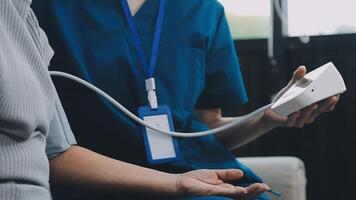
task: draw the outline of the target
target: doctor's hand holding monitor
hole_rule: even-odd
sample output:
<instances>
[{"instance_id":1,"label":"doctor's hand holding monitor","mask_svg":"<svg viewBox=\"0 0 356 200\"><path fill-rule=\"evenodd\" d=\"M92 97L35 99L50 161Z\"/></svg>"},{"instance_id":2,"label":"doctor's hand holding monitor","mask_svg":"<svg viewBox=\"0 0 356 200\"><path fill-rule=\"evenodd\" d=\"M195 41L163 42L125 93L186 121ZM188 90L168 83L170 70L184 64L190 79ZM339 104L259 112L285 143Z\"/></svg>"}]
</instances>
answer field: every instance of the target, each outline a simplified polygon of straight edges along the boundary
<instances>
[{"instance_id":1,"label":"doctor's hand holding monitor","mask_svg":"<svg viewBox=\"0 0 356 200\"><path fill-rule=\"evenodd\" d=\"M346 90L346 88L341 76L332 63L328 63L306 75L307 70L305 66L298 67L294 72L290 81L274 98L268 109L258 115L249 119L245 125L236 129L232 128L229 130L216 135L231 149L235 149L244 145L252 141L267 132L278 127L295 127L302 128L306 124L312 124L320 114L333 111L338 102L339 102L340 94ZM211 109L209 110L197 110L198 115L202 121L209 125L210 128L217 128L230 123L237 119L233 118L222 117L220 109ZM322 83L319 79L315 80L323 94L315 94L315 96L307 96L303 98L306 94L300 95L305 89L301 84L310 84L311 80L307 83L305 83L305 77L315 73L315 71L320 71L326 68L333 70L328 72L329 76L325 77ZM294 91L292 89L300 87L299 91L293 95ZM327 83L337 86L324 85ZM331 90L327 88L331 86ZM313 88L311 92L315 92Z\"/></svg>"},{"instance_id":2,"label":"doctor's hand holding monitor","mask_svg":"<svg viewBox=\"0 0 356 200\"><path fill-rule=\"evenodd\" d=\"M320 114L333 111L338 102L340 97L340 93L346 91L346 88L341 76L333 64L330 62L326 64L306 75L306 70L305 66L300 66L294 73L292 78L286 87L281 90L274 98L272 108L264 114L265 121L275 127L297 127L301 128L306 124L312 124ZM320 77L315 76L314 80L307 77L317 74L319 71ZM284 103L284 107L280 106ZM305 107L302 105L309 105Z\"/></svg>"}]
</instances>

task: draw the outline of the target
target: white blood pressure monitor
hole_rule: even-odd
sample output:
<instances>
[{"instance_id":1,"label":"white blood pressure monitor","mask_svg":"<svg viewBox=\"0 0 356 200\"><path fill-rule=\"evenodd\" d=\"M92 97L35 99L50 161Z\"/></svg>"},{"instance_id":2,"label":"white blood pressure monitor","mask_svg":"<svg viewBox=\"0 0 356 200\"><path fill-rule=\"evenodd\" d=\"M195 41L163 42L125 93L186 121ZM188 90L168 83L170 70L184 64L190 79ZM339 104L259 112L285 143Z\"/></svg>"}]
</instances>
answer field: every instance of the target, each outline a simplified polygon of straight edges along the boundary
<instances>
[{"instance_id":1,"label":"white blood pressure monitor","mask_svg":"<svg viewBox=\"0 0 356 200\"><path fill-rule=\"evenodd\" d=\"M298 81L285 92L277 101L273 103L271 109L278 114L283 116L287 116L312 104L320 101L327 98L335 95L340 94L346 91L346 87L344 81L342 77L332 62L330 62L310 72L304 76L304 78Z\"/></svg>"}]
</instances>

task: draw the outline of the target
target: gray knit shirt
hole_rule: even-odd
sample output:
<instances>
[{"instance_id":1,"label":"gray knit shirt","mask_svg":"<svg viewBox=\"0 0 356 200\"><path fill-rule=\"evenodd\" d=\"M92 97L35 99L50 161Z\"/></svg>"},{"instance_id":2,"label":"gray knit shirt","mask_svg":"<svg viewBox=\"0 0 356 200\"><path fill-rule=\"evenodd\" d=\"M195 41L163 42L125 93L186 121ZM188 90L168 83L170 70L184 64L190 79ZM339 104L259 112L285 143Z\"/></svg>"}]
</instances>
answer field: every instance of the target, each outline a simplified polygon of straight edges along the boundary
<instances>
[{"instance_id":1,"label":"gray knit shirt","mask_svg":"<svg viewBox=\"0 0 356 200\"><path fill-rule=\"evenodd\" d=\"M0 0L0 200L47 200L51 199L49 188L49 164L48 159L52 158L69 148L75 141L57 94L48 72L48 68L53 52L43 31L39 28L38 23L30 7L30 0Z\"/></svg>"}]
</instances>

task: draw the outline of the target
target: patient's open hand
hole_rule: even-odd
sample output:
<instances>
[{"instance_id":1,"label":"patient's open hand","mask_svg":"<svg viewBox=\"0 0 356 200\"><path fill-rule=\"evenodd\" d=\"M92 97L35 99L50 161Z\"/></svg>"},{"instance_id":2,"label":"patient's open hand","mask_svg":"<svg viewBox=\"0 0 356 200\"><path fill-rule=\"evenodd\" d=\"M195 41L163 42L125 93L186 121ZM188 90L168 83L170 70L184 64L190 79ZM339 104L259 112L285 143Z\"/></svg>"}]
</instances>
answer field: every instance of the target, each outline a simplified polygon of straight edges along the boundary
<instances>
[{"instance_id":1,"label":"patient's open hand","mask_svg":"<svg viewBox=\"0 0 356 200\"><path fill-rule=\"evenodd\" d=\"M266 191L270 188L264 184L256 183L246 188L234 186L225 182L240 179L243 175L243 171L234 169L232 170L198 170L185 173L178 176L176 184L178 196L222 196L240 200L241 199L248 199L253 198Z\"/></svg>"},{"instance_id":2,"label":"patient's open hand","mask_svg":"<svg viewBox=\"0 0 356 200\"><path fill-rule=\"evenodd\" d=\"M333 111L335 107L339 100L340 95L337 95L326 99L322 101L309 106L300 111L294 113L287 117L281 116L277 114L271 110L266 111L262 119L273 128L276 127L302 127L306 124L313 123L316 118L322 113ZM279 92L275 98L274 102L284 94L294 83L303 78L306 73L306 68L303 66L299 66L295 71L291 80L286 87Z\"/></svg>"}]
</instances>

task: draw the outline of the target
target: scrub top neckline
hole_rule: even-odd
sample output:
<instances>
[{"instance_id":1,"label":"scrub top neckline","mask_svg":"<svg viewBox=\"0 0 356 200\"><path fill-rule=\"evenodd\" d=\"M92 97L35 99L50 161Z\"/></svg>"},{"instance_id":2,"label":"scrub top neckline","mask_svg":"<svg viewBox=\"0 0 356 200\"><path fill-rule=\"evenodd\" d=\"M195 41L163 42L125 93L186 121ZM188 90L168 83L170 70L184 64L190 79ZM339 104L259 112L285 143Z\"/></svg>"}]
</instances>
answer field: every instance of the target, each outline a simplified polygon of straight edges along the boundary
<instances>
[{"instance_id":1,"label":"scrub top neckline","mask_svg":"<svg viewBox=\"0 0 356 200\"><path fill-rule=\"evenodd\" d=\"M143 0L143 3L139 6L135 12L133 12L133 7L137 6L135 4L135 2L132 6L130 3L130 0L127 0L130 8L130 10L132 14L133 18L137 15L141 8L146 4L147 0Z\"/></svg>"},{"instance_id":2,"label":"scrub top neckline","mask_svg":"<svg viewBox=\"0 0 356 200\"><path fill-rule=\"evenodd\" d=\"M154 24L156 17L155 19L158 9L159 1L155 0L146 0L138 10L134 16L133 17L138 28L139 28L143 25L146 25L146 23L151 26L152 22ZM140 22L144 22L145 23L140 23ZM147 20L149 21L146 21Z\"/></svg>"},{"instance_id":3,"label":"scrub top neckline","mask_svg":"<svg viewBox=\"0 0 356 200\"><path fill-rule=\"evenodd\" d=\"M143 9L146 7L150 0L145 0L143 3L138 9L134 15L131 16L135 19L137 15L138 16L139 16ZM131 8L130 9L131 11Z\"/></svg>"}]
</instances>

